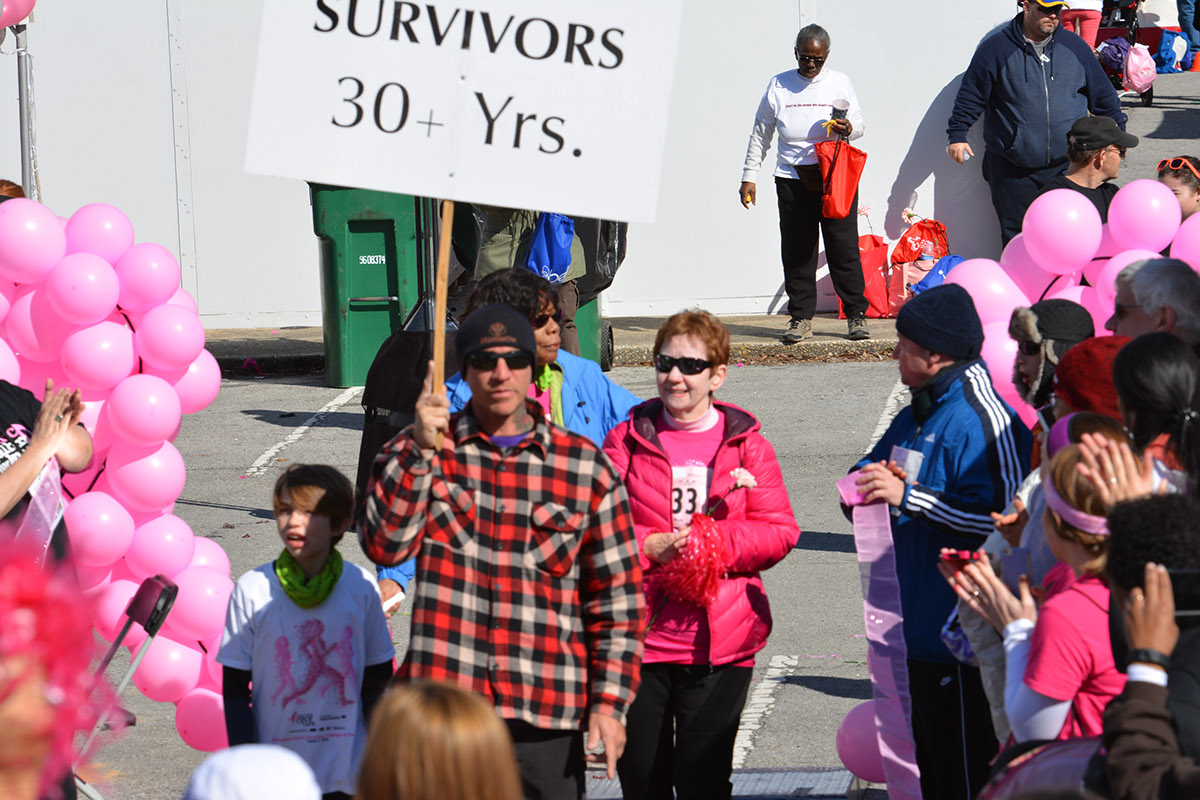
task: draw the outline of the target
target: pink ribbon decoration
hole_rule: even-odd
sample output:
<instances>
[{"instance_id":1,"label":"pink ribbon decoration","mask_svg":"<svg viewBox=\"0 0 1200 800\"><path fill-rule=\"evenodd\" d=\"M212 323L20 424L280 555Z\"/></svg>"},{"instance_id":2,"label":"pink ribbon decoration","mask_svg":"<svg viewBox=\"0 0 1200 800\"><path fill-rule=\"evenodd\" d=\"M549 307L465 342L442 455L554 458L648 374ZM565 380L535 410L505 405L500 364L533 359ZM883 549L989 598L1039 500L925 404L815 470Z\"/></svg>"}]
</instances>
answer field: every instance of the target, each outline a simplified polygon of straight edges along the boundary
<instances>
[{"instance_id":1,"label":"pink ribbon decoration","mask_svg":"<svg viewBox=\"0 0 1200 800\"><path fill-rule=\"evenodd\" d=\"M890 798L897 800L922 800L911 723L911 711L899 583L896 571L889 506L880 500L866 505L856 483L862 472L855 471L839 480L837 486L843 503L851 506L864 602L864 616L868 648L867 659L874 699L876 731Z\"/></svg>"}]
</instances>

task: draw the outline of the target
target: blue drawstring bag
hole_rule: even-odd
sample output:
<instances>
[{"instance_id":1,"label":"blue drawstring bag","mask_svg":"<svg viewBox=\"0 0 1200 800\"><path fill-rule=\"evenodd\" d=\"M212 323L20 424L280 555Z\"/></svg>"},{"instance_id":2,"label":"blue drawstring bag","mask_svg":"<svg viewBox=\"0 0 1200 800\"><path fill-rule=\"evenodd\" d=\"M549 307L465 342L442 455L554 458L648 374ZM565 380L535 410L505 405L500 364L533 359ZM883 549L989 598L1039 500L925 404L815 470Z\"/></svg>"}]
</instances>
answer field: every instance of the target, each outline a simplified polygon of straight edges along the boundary
<instances>
[{"instance_id":1,"label":"blue drawstring bag","mask_svg":"<svg viewBox=\"0 0 1200 800\"><path fill-rule=\"evenodd\" d=\"M912 294L916 295L926 290L942 284L953 267L965 260L961 255L947 255L939 260L931 270L918 282L911 287Z\"/></svg>"},{"instance_id":2,"label":"blue drawstring bag","mask_svg":"<svg viewBox=\"0 0 1200 800\"><path fill-rule=\"evenodd\" d=\"M561 214L542 212L537 218L525 264L526 268L554 284L562 283L571 265L571 248L574 235L574 222L572 218Z\"/></svg>"}]
</instances>

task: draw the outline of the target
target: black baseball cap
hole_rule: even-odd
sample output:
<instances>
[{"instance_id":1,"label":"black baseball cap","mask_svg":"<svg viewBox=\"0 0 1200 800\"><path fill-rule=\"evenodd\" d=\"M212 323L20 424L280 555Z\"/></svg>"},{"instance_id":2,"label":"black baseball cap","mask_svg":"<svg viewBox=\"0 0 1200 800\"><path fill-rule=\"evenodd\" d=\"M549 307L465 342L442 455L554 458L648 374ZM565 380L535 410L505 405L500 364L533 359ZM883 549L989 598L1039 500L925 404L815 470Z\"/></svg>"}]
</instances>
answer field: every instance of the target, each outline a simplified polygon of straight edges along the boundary
<instances>
[{"instance_id":1,"label":"black baseball cap","mask_svg":"<svg viewBox=\"0 0 1200 800\"><path fill-rule=\"evenodd\" d=\"M1100 149L1112 145L1124 148L1137 147L1139 138L1122 130L1112 118L1103 115L1083 117L1075 121L1067 135L1069 144L1081 150L1089 150Z\"/></svg>"}]
</instances>

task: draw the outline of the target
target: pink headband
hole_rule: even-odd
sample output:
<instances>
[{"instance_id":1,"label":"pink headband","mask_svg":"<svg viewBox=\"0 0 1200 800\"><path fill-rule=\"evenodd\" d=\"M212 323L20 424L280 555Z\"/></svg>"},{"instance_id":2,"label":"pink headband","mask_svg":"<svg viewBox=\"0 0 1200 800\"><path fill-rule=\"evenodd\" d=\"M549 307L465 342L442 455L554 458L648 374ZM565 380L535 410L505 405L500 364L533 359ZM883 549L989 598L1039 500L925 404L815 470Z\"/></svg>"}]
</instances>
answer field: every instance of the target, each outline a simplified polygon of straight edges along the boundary
<instances>
[{"instance_id":1,"label":"pink headband","mask_svg":"<svg viewBox=\"0 0 1200 800\"><path fill-rule=\"evenodd\" d=\"M1109 536L1106 518L1085 513L1070 506L1057 492L1051 480L1043 480L1044 495L1047 506L1061 517L1064 522L1083 532L1098 536Z\"/></svg>"}]
</instances>

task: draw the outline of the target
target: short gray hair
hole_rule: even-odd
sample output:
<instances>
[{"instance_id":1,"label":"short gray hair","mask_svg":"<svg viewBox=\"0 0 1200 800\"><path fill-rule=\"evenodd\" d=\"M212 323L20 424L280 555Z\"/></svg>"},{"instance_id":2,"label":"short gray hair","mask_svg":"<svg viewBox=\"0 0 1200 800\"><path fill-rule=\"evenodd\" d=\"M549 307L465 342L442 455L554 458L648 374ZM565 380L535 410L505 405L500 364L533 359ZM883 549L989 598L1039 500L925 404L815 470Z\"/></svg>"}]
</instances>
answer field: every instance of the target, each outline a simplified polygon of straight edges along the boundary
<instances>
[{"instance_id":1,"label":"short gray hair","mask_svg":"<svg viewBox=\"0 0 1200 800\"><path fill-rule=\"evenodd\" d=\"M1127 283L1138 306L1147 314L1152 314L1164 307L1170 307L1175 313L1176 320L1174 333L1190 345L1200 344L1200 276L1187 262L1172 258L1157 258L1133 262L1118 273L1117 281Z\"/></svg>"},{"instance_id":2,"label":"short gray hair","mask_svg":"<svg viewBox=\"0 0 1200 800\"><path fill-rule=\"evenodd\" d=\"M812 42L822 45L828 50L831 45L830 37L827 31L822 27L816 24L810 24L801 29L798 33L795 45L797 49L803 49L803 45Z\"/></svg>"}]
</instances>

